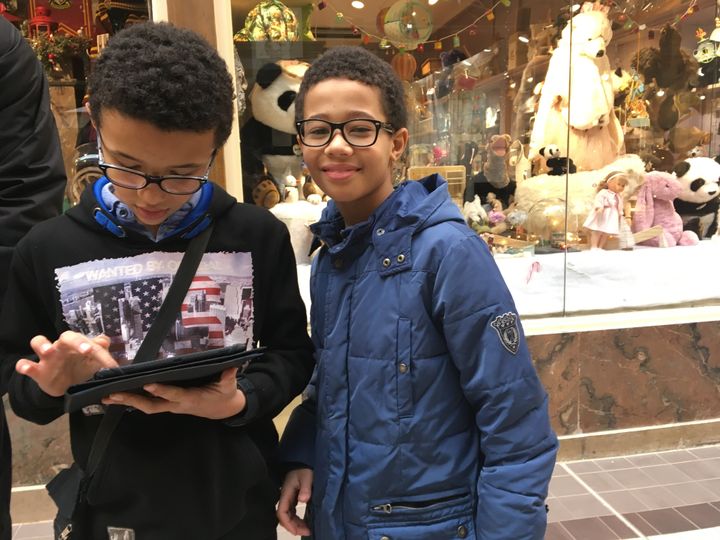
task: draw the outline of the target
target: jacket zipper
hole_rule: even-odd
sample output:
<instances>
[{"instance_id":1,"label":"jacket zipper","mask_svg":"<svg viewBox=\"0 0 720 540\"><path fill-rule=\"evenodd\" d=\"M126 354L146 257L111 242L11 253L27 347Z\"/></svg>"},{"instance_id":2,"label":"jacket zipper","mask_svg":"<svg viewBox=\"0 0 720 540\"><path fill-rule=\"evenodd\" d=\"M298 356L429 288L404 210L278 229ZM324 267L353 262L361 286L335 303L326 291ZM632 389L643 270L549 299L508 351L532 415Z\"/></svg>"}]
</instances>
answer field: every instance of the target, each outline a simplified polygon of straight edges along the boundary
<instances>
[{"instance_id":1,"label":"jacket zipper","mask_svg":"<svg viewBox=\"0 0 720 540\"><path fill-rule=\"evenodd\" d=\"M422 501L407 501L386 503L372 506L372 510L389 514L396 510L411 510L424 509L443 503L467 497L470 493L465 493L458 495L453 495L435 499Z\"/></svg>"}]
</instances>

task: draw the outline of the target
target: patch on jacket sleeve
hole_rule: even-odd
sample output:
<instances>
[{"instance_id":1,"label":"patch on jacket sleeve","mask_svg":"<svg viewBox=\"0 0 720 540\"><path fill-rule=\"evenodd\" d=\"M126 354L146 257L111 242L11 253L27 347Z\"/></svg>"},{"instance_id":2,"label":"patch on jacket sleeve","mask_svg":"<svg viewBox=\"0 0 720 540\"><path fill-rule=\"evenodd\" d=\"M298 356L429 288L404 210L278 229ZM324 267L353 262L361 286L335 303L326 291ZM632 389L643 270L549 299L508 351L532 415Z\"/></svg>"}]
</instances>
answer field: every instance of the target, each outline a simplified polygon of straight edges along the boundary
<instances>
[{"instance_id":1,"label":"patch on jacket sleeve","mask_svg":"<svg viewBox=\"0 0 720 540\"><path fill-rule=\"evenodd\" d=\"M516 314L508 311L507 313L497 316L490 324L496 331L502 344L507 350L513 354L517 353L519 346L519 339L518 318Z\"/></svg>"}]
</instances>

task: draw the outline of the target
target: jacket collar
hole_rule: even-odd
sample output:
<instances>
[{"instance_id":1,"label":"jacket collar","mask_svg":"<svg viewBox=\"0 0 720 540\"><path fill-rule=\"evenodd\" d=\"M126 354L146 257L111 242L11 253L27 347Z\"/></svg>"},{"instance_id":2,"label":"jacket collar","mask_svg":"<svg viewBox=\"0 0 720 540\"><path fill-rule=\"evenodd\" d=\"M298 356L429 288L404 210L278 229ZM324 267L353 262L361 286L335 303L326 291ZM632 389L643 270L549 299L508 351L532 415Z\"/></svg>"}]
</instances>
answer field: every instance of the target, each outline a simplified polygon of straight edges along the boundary
<instances>
[{"instance_id":1,"label":"jacket collar","mask_svg":"<svg viewBox=\"0 0 720 540\"><path fill-rule=\"evenodd\" d=\"M321 220L310 227L315 238L326 245L333 262L340 258L354 258L364 251L368 244L372 243L376 253L375 265L378 272L382 276L395 274L412 268L412 237L418 232L439 221L456 220L462 221L462 216L448 195L447 184L443 178L435 174L418 181L408 181L401 183L385 201L371 214L367 220L349 227L344 227L344 220L332 200L323 212Z\"/></svg>"}]
</instances>

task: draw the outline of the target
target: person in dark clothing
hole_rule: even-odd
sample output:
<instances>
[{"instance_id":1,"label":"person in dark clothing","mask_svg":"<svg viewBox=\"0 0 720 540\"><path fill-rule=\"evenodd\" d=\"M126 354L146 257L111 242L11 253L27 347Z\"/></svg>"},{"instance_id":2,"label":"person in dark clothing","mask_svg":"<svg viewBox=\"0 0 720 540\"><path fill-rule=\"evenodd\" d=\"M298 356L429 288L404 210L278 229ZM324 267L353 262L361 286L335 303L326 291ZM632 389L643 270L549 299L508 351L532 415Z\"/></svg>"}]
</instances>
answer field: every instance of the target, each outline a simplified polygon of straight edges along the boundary
<instances>
[{"instance_id":1,"label":"person in dark clothing","mask_svg":"<svg viewBox=\"0 0 720 540\"><path fill-rule=\"evenodd\" d=\"M3 306L13 248L34 224L57 215L61 212L66 179L57 131L50 107L48 84L41 65L27 42L12 24L0 16L0 306ZM0 540L9 540L11 536L9 508L11 479L11 448L2 400L0 402ZM0 389L0 397L6 393L4 384Z\"/></svg>"},{"instance_id":2,"label":"person in dark clothing","mask_svg":"<svg viewBox=\"0 0 720 540\"><path fill-rule=\"evenodd\" d=\"M98 134L100 167L106 175L84 190L80 203L64 215L39 225L19 243L11 268L8 301L14 308L0 314L0 364L15 413L41 425L63 415L63 395L70 385L84 381L102 367L131 362L162 301L190 238L214 222L208 245L175 323L158 354L163 357L237 344L266 346L266 353L240 376L235 368L224 371L219 381L194 389L155 384L144 387L150 396L122 393L110 395L102 402L133 407L121 418L87 492L88 514L84 526L89 538L215 539L276 538L275 504L279 495L272 468L278 438L272 419L306 386L314 366L313 347L307 332L305 308L299 294L294 257L287 228L263 208L242 204L207 179L214 156L230 135L233 110L233 87L227 68L215 50L198 35L161 22L135 25L115 35L96 63L89 82L89 112ZM83 469L104 409L95 405L70 415L71 443L75 462ZM251 297L253 312L246 329L228 323L241 317L244 297Z\"/></svg>"}]
</instances>

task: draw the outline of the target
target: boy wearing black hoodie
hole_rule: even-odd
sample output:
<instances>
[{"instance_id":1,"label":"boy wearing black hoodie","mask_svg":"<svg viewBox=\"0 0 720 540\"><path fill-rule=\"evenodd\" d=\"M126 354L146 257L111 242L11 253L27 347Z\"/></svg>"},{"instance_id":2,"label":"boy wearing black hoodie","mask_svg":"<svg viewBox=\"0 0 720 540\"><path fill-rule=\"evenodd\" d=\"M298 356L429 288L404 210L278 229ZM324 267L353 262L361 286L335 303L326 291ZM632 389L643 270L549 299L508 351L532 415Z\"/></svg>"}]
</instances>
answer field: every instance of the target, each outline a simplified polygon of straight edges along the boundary
<instances>
[{"instance_id":1,"label":"boy wearing black hoodie","mask_svg":"<svg viewBox=\"0 0 720 540\"><path fill-rule=\"evenodd\" d=\"M103 403L130 406L117 426L87 493L89 538L218 539L251 538L259 540L275 538L277 489L270 472L278 437L271 419L306 385L313 367L312 346L306 332L305 308L299 295L293 254L286 227L263 209L239 203L207 178L214 156L231 131L233 90L229 73L214 49L194 33L168 25L148 23L131 27L114 36L96 64L91 77L89 109L100 147L100 167L106 175L86 190L79 205L66 214L35 227L18 246L11 268L6 304L0 317L0 365L15 414L39 424L49 423L63 414L63 395L69 386L86 380L101 368L130 362L154 318L190 239L213 223L214 228L204 256L174 326L160 348L160 358L239 343L267 346L267 352L240 376L235 369L226 370L218 382L194 389L154 384L144 388L152 395L118 394L108 396ZM75 462L83 469L104 410L96 406L70 415L71 442Z\"/></svg>"}]
</instances>

